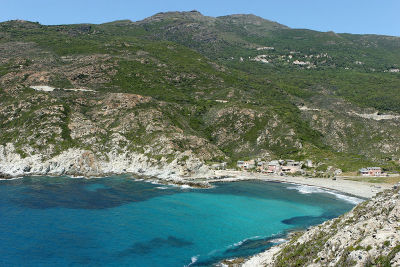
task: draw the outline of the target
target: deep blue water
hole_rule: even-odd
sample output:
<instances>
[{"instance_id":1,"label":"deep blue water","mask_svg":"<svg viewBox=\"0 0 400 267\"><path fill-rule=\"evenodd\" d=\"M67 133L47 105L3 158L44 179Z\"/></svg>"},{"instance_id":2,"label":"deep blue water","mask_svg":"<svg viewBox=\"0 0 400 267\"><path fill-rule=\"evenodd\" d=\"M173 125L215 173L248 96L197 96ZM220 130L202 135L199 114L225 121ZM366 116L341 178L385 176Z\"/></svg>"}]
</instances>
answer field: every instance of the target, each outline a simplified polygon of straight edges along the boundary
<instances>
[{"instance_id":1,"label":"deep blue water","mask_svg":"<svg viewBox=\"0 0 400 267\"><path fill-rule=\"evenodd\" d=\"M332 194L324 191L284 184L258 181L246 181L231 183L217 183L213 189L182 189L178 187L157 185L133 180L126 177L114 177L98 179L82 179L39 177L27 177L22 179L7 181L0 181L0 266L185 266L196 260L191 266L208 266L224 258L252 255L271 246L293 229L302 229L340 215L352 208L355 204Z\"/></svg>"}]
</instances>

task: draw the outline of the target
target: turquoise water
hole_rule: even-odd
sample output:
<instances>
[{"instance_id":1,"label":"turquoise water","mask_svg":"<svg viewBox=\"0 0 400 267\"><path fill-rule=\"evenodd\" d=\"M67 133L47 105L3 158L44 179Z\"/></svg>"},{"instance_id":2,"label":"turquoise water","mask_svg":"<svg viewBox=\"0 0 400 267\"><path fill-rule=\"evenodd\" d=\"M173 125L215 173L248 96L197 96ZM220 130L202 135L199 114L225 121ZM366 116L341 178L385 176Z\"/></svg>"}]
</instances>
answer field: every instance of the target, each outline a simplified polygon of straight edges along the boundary
<instances>
[{"instance_id":1,"label":"turquoise water","mask_svg":"<svg viewBox=\"0 0 400 267\"><path fill-rule=\"evenodd\" d=\"M0 266L186 266L208 266L225 258L251 255L266 249L293 229L302 229L340 215L354 206L354 199L339 198L338 195L308 188L276 183L256 181L247 181L231 183L217 183L213 189L182 189L178 187L157 185L133 180L125 177L114 177L98 179L81 179L38 177L27 177L22 179L0 182Z\"/></svg>"}]
</instances>

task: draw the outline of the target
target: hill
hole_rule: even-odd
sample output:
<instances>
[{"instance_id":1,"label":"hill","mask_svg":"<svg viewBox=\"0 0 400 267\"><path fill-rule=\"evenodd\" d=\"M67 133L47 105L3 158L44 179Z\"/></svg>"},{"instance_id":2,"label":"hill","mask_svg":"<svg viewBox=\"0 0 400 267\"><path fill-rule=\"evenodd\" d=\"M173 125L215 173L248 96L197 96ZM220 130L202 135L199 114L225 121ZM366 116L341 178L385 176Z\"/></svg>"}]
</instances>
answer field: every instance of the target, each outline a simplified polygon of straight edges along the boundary
<instances>
[{"instance_id":1,"label":"hill","mask_svg":"<svg viewBox=\"0 0 400 267\"><path fill-rule=\"evenodd\" d=\"M398 91L400 83L400 37L327 33L300 29L295 29L252 15L233 15L213 18L205 16L196 11L160 13L141 21L117 21L98 25L88 24L48 26L26 21L11 21L0 23L0 148L1 172L12 174L35 173L97 174L129 171L163 176L206 174L206 165L215 162L227 161L232 165L239 159L258 157L269 159L280 158L311 159L325 166L331 165L350 172L367 165L380 165L389 170L399 170L400 122L400 95ZM36 86L49 86L47 92Z\"/></svg>"}]
</instances>

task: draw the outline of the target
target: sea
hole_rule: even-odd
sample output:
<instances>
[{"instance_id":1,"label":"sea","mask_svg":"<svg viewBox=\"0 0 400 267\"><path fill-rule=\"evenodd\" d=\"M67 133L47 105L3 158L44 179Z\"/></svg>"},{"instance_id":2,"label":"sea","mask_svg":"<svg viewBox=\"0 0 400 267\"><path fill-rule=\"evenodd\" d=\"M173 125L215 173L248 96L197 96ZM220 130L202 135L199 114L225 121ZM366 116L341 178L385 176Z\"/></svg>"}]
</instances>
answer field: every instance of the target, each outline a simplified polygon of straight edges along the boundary
<instances>
[{"instance_id":1,"label":"sea","mask_svg":"<svg viewBox=\"0 0 400 267\"><path fill-rule=\"evenodd\" d=\"M284 241L291 231L303 230L311 226L339 216L364 200L314 187L263 181L243 181L224 183L215 183L213 187L208 189L196 189L185 186L161 185L138 180L128 176L114 176L110 177L92 179L61 177L26 177L18 179L0 181L0 266L163 266L212 266L224 259L254 255Z\"/></svg>"}]
</instances>

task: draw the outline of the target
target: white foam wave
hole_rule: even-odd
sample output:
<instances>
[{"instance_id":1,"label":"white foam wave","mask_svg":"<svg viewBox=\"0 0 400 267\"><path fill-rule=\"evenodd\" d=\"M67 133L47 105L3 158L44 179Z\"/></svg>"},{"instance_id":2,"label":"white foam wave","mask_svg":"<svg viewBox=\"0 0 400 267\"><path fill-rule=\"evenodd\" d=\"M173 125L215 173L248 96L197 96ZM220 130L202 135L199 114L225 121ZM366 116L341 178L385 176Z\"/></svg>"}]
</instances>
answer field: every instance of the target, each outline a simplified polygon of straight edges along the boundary
<instances>
[{"instance_id":1,"label":"white foam wave","mask_svg":"<svg viewBox=\"0 0 400 267\"><path fill-rule=\"evenodd\" d=\"M191 257L191 264L195 263L198 259L199 255Z\"/></svg>"},{"instance_id":2,"label":"white foam wave","mask_svg":"<svg viewBox=\"0 0 400 267\"><path fill-rule=\"evenodd\" d=\"M296 190L301 193L304 194L321 193L328 193L331 191L314 186L304 185L294 185L296 186L291 186L287 188L290 189Z\"/></svg>"},{"instance_id":3,"label":"white foam wave","mask_svg":"<svg viewBox=\"0 0 400 267\"><path fill-rule=\"evenodd\" d=\"M364 201L364 200L359 198L346 195L336 192L320 188L315 186L301 185L297 185L295 186L291 186L287 188L289 189L296 190L302 194L322 193L325 193L333 195L337 198L343 200L344 200L353 204L358 204Z\"/></svg>"},{"instance_id":4,"label":"white foam wave","mask_svg":"<svg viewBox=\"0 0 400 267\"><path fill-rule=\"evenodd\" d=\"M243 240L233 244L234 248L235 247L242 245L247 239L244 239L246 240Z\"/></svg>"},{"instance_id":5,"label":"white foam wave","mask_svg":"<svg viewBox=\"0 0 400 267\"><path fill-rule=\"evenodd\" d=\"M165 186L160 186L155 188L163 190L169 189L169 187Z\"/></svg>"},{"instance_id":6,"label":"white foam wave","mask_svg":"<svg viewBox=\"0 0 400 267\"><path fill-rule=\"evenodd\" d=\"M199 255L195 255L197 256L192 256L191 259L191 263L187 265L184 266L187 267L188 267L192 265L196 262L197 262L197 261L199 257Z\"/></svg>"},{"instance_id":7,"label":"white foam wave","mask_svg":"<svg viewBox=\"0 0 400 267\"><path fill-rule=\"evenodd\" d=\"M89 179L87 177L83 176L70 176L70 178L75 179Z\"/></svg>"},{"instance_id":8,"label":"white foam wave","mask_svg":"<svg viewBox=\"0 0 400 267\"><path fill-rule=\"evenodd\" d=\"M353 204L358 204L364 201L365 200L355 197L353 197L341 194L336 193L335 196L340 199L347 201Z\"/></svg>"},{"instance_id":9,"label":"white foam wave","mask_svg":"<svg viewBox=\"0 0 400 267\"><path fill-rule=\"evenodd\" d=\"M6 179L0 178L0 181L8 181L20 179L24 178L22 177L14 177L12 178L8 178Z\"/></svg>"},{"instance_id":10,"label":"white foam wave","mask_svg":"<svg viewBox=\"0 0 400 267\"><path fill-rule=\"evenodd\" d=\"M237 247L241 245L245 242L250 240L254 240L262 238L261 236L256 236L248 238L247 238L238 242L234 243L235 244L228 246L231 247Z\"/></svg>"}]
</instances>

